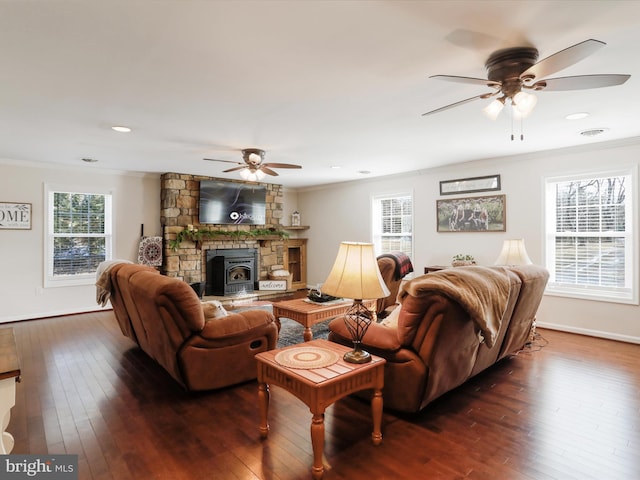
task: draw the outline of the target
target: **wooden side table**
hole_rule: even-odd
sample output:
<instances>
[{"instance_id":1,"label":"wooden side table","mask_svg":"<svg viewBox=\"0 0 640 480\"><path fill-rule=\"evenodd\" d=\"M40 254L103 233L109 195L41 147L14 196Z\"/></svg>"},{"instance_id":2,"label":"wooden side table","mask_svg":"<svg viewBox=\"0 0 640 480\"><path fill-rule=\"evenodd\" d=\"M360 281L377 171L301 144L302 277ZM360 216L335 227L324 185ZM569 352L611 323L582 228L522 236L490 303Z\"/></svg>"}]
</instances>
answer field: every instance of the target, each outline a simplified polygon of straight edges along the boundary
<instances>
[{"instance_id":1,"label":"wooden side table","mask_svg":"<svg viewBox=\"0 0 640 480\"><path fill-rule=\"evenodd\" d=\"M10 421L10 410L15 404L15 400L16 382L19 381L21 373L15 342L14 332L12 328L4 328L0 330L0 416L1 422L0 454L8 454L12 451L14 444L14 439L12 435L5 431Z\"/></svg>"},{"instance_id":2,"label":"wooden side table","mask_svg":"<svg viewBox=\"0 0 640 480\"><path fill-rule=\"evenodd\" d=\"M306 301L303 297L298 299L282 301L273 303L273 313L276 318L288 318L295 321L304 327L303 338L305 342L312 340L312 333L311 326L335 317L344 314L353 303L352 299L337 303L329 302L327 304L313 303ZM369 309L375 308L375 300L364 300L363 303Z\"/></svg>"},{"instance_id":3,"label":"wooden side table","mask_svg":"<svg viewBox=\"0 0 640 480\"><path fill-rule=\"evenodd\" d=\"M382 441L381 425L383 405L382 390L384 383L384 369L385 359L372 355L372 361L364 364L353 364L345 362L342 357L350 348L320 339L301 344L256 354L258 373L258 396L261 420L259 430L262 438L266 438L269 432L268 409L270 393L268 385L276 385L293 394L308 405L312 414L311 429L311 439L314 459L311 471L313 479L322 479L324 469L322 461L324 445L324 413L326 408L336 401L348 395L361 390L370 389L374 391L371 402L373 429L371 438L374 445L380 445ZM276 358L280 352L288 351L293 355L293 350L303 356L305 350L311 352L315 349L326 350L338 359L335 363L317 368L296 368L279 363Z\"/></svg>"}]
</instances>

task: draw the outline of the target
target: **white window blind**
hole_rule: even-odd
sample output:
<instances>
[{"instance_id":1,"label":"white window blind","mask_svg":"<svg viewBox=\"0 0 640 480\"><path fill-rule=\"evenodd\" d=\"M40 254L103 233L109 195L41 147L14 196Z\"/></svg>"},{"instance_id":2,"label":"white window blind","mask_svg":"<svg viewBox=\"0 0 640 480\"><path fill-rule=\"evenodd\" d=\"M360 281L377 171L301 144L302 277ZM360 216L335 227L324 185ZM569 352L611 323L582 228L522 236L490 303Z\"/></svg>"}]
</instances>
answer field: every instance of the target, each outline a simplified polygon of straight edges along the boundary
<instances>
[{"instance_id":1,"label":"white window blind","mask_svg":"<svg viewBox=\"0 0 640 480\"><path fill-rule=\"evenodd\" d=\"M75 191L64 191L54 188L47 188L47 236L45 286L56 286L93 283L98 265L103 261L111 258L112 240L112 224L111 219L112 195L103 193L82 193Z\"/></svg>"},{"instance_id":2,"label":"white window blind","mask_svg":"<svg viewBox=\"0 0 640 480\"><path fill-rule=\"evenodd\" d=\"M624 171L578 176L546 179L546 265L551 275L547 293L629 303L637 303L637 254L637 240L634 236L634 220L638 216L636 201L634 204L634 176L632 171Z\"/></svg>"},{"instance_id":3,"label":"white window blind","mask_svg":"<svg viewBox=\"0 0 640 480\"><path fill-rule=\"evenodd\" d=\"M413 198L411 192L398 194L374 196L372 202L372 215L373 239L376 255L399 251L413 257Z\"/></svg>"}]
</instances>

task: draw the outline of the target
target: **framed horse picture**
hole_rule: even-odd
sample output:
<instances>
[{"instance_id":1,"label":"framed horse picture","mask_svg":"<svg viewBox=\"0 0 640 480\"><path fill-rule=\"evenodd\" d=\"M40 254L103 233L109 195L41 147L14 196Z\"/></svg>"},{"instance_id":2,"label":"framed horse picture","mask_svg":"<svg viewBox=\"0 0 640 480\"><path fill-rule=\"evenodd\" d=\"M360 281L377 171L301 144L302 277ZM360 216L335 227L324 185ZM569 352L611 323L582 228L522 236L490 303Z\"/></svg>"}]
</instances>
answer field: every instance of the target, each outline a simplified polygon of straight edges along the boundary
<instances>
[{"instance_id":1,"label":"framed horse picture","mask_svg":"<svg viewBox=\"0 0 640 480\"><path fill-rule=\"evenodd\" d=\"M437 200L437 232L506 232L506 195L487 196L457 198L442 200Z\"/></svg>"}]
</instances>

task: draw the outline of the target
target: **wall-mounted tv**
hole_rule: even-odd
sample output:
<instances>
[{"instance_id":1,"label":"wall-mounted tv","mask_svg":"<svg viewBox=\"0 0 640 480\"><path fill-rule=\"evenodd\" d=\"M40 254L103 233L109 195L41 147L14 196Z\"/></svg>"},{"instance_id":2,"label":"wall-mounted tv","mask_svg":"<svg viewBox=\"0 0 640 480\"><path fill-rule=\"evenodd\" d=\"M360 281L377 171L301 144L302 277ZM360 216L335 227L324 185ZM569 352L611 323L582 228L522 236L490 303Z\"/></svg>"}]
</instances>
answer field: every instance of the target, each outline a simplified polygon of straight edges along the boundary
<instances>
[{"instance_id":1,"label":"wall-mounted tv","mask_svg":"<svg viewBox=\"0 0 640 480\"><path fill-rule=\"evenodd\" d=\"M240 183L215 180L201 180L200 185L199 220L200 224L247 224L264 225L266 220L266 185L261 185Z\"/></svg>"}]
</instances>

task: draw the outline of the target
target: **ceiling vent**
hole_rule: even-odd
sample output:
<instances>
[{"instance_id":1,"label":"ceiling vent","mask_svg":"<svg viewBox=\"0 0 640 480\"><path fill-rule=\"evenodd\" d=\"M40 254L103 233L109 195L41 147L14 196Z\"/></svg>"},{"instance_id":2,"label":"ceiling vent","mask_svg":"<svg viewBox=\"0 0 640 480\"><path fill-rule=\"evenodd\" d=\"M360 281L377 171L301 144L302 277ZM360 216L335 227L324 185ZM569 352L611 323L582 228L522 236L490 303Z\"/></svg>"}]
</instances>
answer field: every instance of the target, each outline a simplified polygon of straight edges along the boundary
<instances>
[{"instance_id":1,"label":"ceiling vent","mask_svg":"<svg viewBox=\"0 0 640 480\"><path fill-rule=\"evenodd\" d=\"M581 132L580 133L580 134L587 137L591 137L596 136L603 133L608 129L604 128L596 128L594 129L585 130Z\"/></svg>"}]
</instances>

